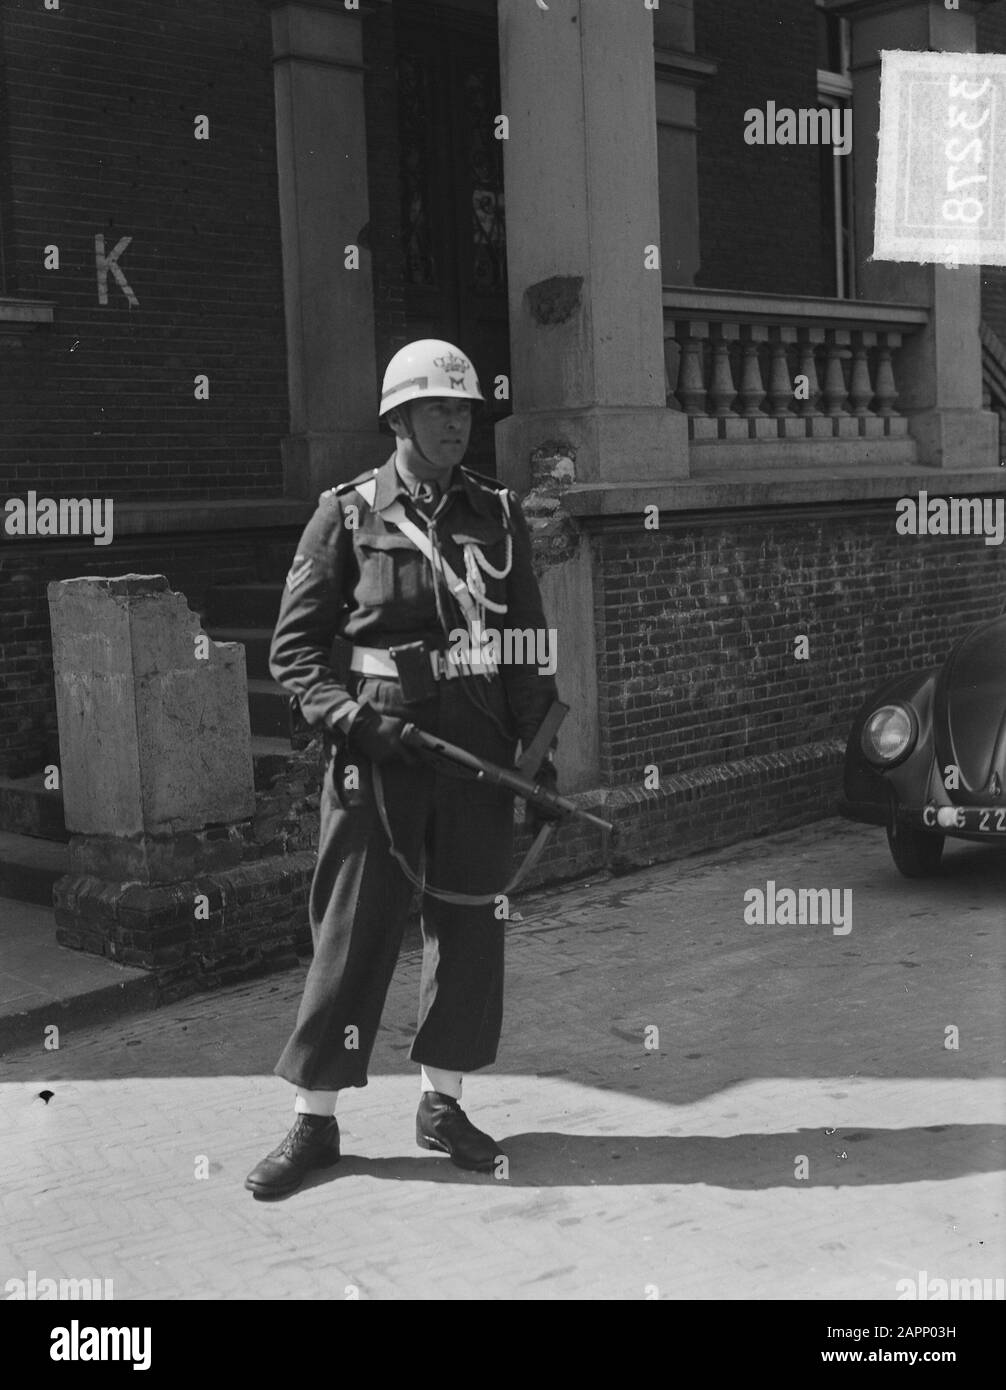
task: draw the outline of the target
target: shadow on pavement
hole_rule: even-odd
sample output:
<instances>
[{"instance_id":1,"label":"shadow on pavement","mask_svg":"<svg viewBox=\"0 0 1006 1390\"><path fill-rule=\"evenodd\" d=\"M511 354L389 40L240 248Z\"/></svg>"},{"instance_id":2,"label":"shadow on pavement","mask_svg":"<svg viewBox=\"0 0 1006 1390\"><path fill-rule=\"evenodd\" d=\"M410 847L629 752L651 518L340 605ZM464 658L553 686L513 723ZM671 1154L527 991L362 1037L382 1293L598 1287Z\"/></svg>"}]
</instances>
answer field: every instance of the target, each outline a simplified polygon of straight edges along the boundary
<instances>
[{"instance_id":1,"label":"shadow on pavement","mask_svg":"<svg viewBox=\"0 0 1006 1390\"><path fill-rule=\"evenodd\" d=\"M974 1174L998 1172L1003 1168L1006 1125L952 1125L893 1129L844 1129L831 1134L819 1129L799 1129L768 1134L743 1134L726 1137L621 1135L601 1137L550 1132L523 1132L499 1140L510 1162L506 1179L459 1170L444 1156L409 1156L375 1159L346 1154L336 1169L312 1175L301 1191L354 1176L413 1182L493 1183L522 1188L672 1184L694 1184L743 1190L778 1188L896 1185L908 1182L950 1180ZM806 1179L795 1176L801 1155L807 1160Z\"/></svg>"}]
</instances>

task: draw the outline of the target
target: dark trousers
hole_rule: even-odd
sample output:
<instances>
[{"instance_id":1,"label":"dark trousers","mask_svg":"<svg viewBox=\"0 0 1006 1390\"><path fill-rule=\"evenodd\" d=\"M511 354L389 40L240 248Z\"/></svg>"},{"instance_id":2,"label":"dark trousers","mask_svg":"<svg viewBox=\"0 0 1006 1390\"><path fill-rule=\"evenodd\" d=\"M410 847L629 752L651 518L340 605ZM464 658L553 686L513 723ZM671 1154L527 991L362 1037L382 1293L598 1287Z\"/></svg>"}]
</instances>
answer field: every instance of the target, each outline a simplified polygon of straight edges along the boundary
<instances>
[{"instance_id":1,"label":"dark trousers","mask_svg":"<svg viewBox=\"0 0 1006 1390\"><path fill-rule=\"evenodd\" d=\"M414 890L393 858L375 804L371 763L340 740L331 750L323 786L318 857L310 895L310 919L315 950L295 1026L274 1072L297 1086L319 1091L363 1086ZM414 1062L467 1073L495 1061L502 1023L504 924L494 903L477 907L448 904L424 894L422 904L423 958L417 1031L410 1055ZM396 847L421 877L424 853L427 884L465 894L500 894L512 873L513 797L497 788L395 760L380 767L387 811ZM436 699L405 706L397 682L358 677L357 697L492 761L511 767L517 742L469 704L459 680L438 682ZM500 681L477 681L504 730L512 727Z\"/></svg>"}]
</instances>

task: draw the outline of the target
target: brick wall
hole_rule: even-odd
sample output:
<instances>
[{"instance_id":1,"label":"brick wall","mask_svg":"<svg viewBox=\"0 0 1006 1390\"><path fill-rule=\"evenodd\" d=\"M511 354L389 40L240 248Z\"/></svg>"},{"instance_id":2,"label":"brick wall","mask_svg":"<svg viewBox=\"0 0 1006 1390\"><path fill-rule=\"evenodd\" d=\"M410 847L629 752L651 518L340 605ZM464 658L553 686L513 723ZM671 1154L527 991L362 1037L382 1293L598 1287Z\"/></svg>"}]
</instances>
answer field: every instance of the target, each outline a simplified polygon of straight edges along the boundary
<instances>
[{"instance_id":1,"label":"brick wall","mask_svg":"<svg viewBox=\"0 0 1006 1390\"><path fill-rule=\"evenodd\" d=\"M750 107L764 110L768 100L792 109L817 108L815 10L808 0L774 0L771 5L741 3L737 0L701 0L695 7L696 51L719 64L717 73L700 87L697 100L699 204L701 262L696 285L783 294L823 295L832 292L822 245L819 148L812 146L755 146L744 143L744 111Z\"/></svg>"},{"instance_id":2,"label":"brick wall","mask_svg":"<svg viewBox=\"0 0 1006 1390\"><path fill-rule=\"evenodd\" d=\"M641 787L645 764L658 764L662 778L743 759L757 759L846 735L855 710L877 685L902 671L941 662L955 639L973 624L1002 612L1006 578L1005 548L985 545L979 537L898 537L893 502L663 520L659 533L616 524L597 533L596 604L603 785ZM810 660L794 660L794 638L800 633L810 637Z\"/></svg>"},{"instance_id":3,"label":"brick wall","mask_svg":"<svg viewBox=\"0 0 1006 1390\"><path fill-rule=\"evenodd\" d=\"M222 538L209 534L168 537L121 537L108 547L44 540L4 545L0 550L0 627L3 661L0 670L0 773L22 776L59 759L47 586L52 580L98 574L112 576L132 573L165 573L172 587L185 593L194 611L203 608L207 589L214 584L238 583L276 576L262 571L263 534L234 531ZM277 552L294 550L299 528L280 528L269 533L268 544Z\"/></svg>"},{"instance_id":4,"label":"brick wall","mask_svg":"<svg viewBox=\"0 0 1006 1390\"><path fill-rule=\"evenodd\" d=\"M288 429L269 11L263 0L112 0L45 11L40 0L15 0L0 7L9 127L0 138L8 165L6 242L8 293L56 301L55 329L27 335L25 349L6 354L0 382L0 495L39 489L47 495L92 493L150 498L270 495L281 491L280 439ZM98 303L94 237L101 232L109 255L121 237L133 238L118 262L139 303L132 307L110 273L107 306ZM194 400L193 378L200 372L210 376L210 399ZM60 269L43 269L43 248L58 245ZM209 141L194 139L194 116L209 116Z\"/></svg>"}]
</instances>

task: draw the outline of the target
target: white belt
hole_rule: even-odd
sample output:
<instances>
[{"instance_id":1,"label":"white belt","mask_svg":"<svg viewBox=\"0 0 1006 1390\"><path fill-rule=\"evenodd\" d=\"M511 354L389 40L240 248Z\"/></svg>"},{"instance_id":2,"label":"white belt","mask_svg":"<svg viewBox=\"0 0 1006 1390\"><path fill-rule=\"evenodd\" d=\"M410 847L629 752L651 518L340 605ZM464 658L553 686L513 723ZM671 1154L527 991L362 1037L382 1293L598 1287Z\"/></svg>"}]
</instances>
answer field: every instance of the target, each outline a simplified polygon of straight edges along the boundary
<instances>
[{"instance_id":1,"label":"white belt","mask_svg":"<svg viewBox=\"0 0 1006 1390\"><path fill-rule=\"evenodd\" d=\"M398 680L398 672L395 662L386 649L353 646L350 665L351 670L358 674L383 677L394 680ZM444 654L436 650L430 650L428 654L434 679L453 679L463 674L463 668L447 659Z\"/></svg>"}]
</instances>

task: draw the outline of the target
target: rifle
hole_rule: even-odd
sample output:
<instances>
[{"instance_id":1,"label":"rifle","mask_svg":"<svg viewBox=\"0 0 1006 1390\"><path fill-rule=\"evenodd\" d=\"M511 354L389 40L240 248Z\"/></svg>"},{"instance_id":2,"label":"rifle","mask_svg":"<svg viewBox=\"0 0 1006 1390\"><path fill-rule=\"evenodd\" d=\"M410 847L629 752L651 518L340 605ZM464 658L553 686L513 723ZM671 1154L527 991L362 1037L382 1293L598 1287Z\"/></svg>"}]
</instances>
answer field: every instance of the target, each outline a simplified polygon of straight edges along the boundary
<instances>
[{"instance_id":1,"label":"rifle","mask_svg":"<svg viewBox=\"0 0 1006 1390\"><path fill-rule=\"evenodd\" d=\"M426 733L409 722L401 732L401 741L431 763L440 762L448 768L463 768L472 773L477 780L485 780L520 796L530 804L561 814L561 819L577 818L609 832L613 831L612 823L582 809L568 798L548 790L526 774L537 769L546 747L568 710L568 706L556 701L515 769L508 769L491 763L443 739Z\"/></svg>"}]
</instances>

